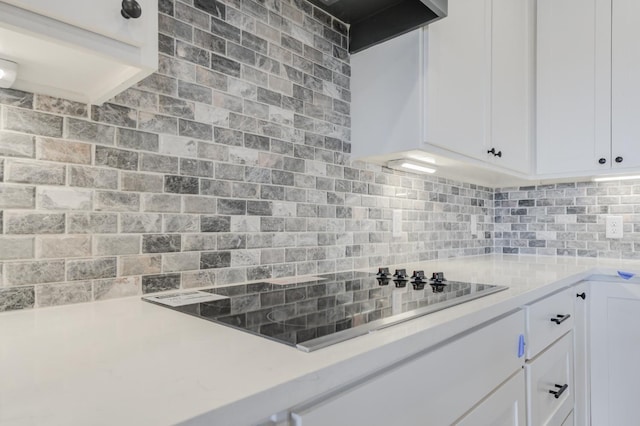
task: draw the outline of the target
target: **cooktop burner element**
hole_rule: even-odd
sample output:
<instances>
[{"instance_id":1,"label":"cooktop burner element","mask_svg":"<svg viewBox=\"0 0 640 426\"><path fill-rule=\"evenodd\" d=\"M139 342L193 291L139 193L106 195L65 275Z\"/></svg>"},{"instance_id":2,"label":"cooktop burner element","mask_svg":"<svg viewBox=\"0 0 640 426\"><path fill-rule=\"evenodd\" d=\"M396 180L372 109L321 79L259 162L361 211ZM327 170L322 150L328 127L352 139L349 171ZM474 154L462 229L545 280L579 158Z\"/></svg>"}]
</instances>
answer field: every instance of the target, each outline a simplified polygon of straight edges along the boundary
<instances>
[{"instance_id":1,"label":"cooktop burner element","mask_svg":"<svg viewBox=\"0 0 640 426\"><path fill-rule=\"evenodd\" d=\"M377 274L350 272L320 275L312 278L301 278L299 282L283 281L263 282L143 297L146 301L294 346L305 351L310 351L361 335L506 289L502 286L451 281L445 282L443 273L434 273L431 279L425 278L424 271L414 271L410 282L405 269L398 269L391 275L388 268L380 268ZM389 286L391 280L396 286Z\"/></svg>"}]
</instances>

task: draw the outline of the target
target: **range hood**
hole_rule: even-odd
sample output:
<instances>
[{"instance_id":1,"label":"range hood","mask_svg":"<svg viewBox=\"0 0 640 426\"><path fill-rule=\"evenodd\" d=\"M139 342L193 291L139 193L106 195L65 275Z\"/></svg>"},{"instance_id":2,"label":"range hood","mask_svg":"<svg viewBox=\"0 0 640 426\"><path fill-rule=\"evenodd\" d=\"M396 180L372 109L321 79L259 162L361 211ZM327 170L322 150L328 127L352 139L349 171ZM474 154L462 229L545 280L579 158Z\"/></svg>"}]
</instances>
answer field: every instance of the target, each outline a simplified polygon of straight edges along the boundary
<instances>
[{"instance_id":1,"label":"range hood","mask_svg":"<svg viewBox=\"0 0 640 426\"><path fill-rule=\"evenodd\" d=\"M447 15L447 0L309 0L312 3L350 26L349 32L350 36L349 53L355 53L444 17Z\"/></svg>"}]
</instances>

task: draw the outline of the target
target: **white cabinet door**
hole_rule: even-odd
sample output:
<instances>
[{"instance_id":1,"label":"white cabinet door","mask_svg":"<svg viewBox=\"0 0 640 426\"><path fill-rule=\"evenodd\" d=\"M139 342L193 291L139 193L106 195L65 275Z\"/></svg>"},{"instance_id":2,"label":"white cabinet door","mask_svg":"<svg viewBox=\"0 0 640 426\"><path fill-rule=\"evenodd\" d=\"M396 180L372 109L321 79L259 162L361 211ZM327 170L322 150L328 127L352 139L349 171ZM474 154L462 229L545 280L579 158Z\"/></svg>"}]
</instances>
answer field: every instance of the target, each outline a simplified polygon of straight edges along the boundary
<instances>
[{"instance_id":1,"label":"white cabinet door","mask_svg":"<svg viewBox=\"0 0 640 426\"><path fill-rule=\"evenodd\" d=\"M149 6L150 2L158 0L137 0L141 7L142 11L141 17L137 19L125 19L121 14L121 0L66 0L62 1L40 0L3 0L4 2L68 24L137 46L141 46L145 41L145 24L147 19L157 19L155 15L157 8Z\"/></svg>"},{"instance_id":2,"label":"white cabinet door","mask_svg":"<svg viewBox=\"0 0 640 426\"><path fill-rule=\"evenodd\" d=\"M422 51L422 28L357 53L351 56L352 78L352 158L363 158L419 148L422 136L422 78L421 73Z\"/></svg>"},{"instance_id":3,"label":"white cabinet door","mask_svg":"<svg viewBox=\"0 0 640 426\"><path fill-rule=\"evenodd\" d=\"M570 332L553 344L532 361L527 363L525 368L527 377L528 426L556 425L560 426L573 409L574 404L573 373L573 339L572 332Z\"/></svg>"},{"instance_id":4,"label":"white cabinet door","mask_svg":"<svg viewBox=\"0 0 640 426\"><path fill-rule=\"evenodd\" d=\"M534 89L533 66L534 62L535 22L534 2L530 0L492 0L491 67L491 108L490 137L487 147L503 153L501 157L488 156L496 165L525 173L531 172L531 149L533 126L533 105Z\"/></svg>"},{"instance_id":5,"label":"white cabinet door","mask_svg":"<svg viewBox=\"0 0 640 426\"><path fill-rule=\"evenodd\" d=\"M401 425L406 426L430 424L437 425L451 424L484 398L508 378L522 368L522 358L517 357L518 339L524 328L524 315L521 310L450 342L385 369L370 377L365 378L342 389L293 409L292 418L296 426L346 426L359 425L376 426Z\"/></svg>"},{"instance_id":6,"label":"white cabinet door","mask_svg":"<svg viewBox=\"0 0 640 426\"><path fill-rule=\"evenodd\" d=\"M591 413L593 425L627 425L638 424L638 398L637 386L640 381L640 339L638 332L640 328L640 285L605 282L593 282L591 286L590 310L591 346Z\"/></svg>"},{"instance_id":7,"label":"white cabinet door","mask_svg":"<svg viewBox=\"0 0 640 426\"><path fill-rule=\"evenodd\" d=\"M502 385L468 413L461 419L454 424L457 426L525 426L526 420L525 401L525 384L524 371L520 370L518 373Z\"/></svg>"},{"instance_id":8,"label":"white cabinet door","mask_svg":"<svg viewBox=\"0 0 640 426\"><path fill-rule=\"evenodd\" d=\"M425 142L449 151L523 173L529 173L531 168L532 103L533 95L533 1L491 0L450 0L447 18L429 25L427 29L427 47L425 105Z\"/></svg>"},{"instance_id":9,"label":"white cabinet door","mask_svg":"<svg viewBox=\"0 0 640 426\"><path fill-rule=\"evenodd\" d=\"M490 36L490 28L491 0L451 0L448 4L448 16L444 19L429 25L427 29L427 53L425 106L426 110L425 141L429 144L434 145L475 158L487 160L486 146L490 136L489 117L491 101L490 94L491 77Z\"/></svg>"},{"instance_id":10,"label":"white cabinet door","mask_svg":"<svg viewBox=\"0 0 640 426\"><path fill-rule=\"evenodd\" d=\"M640 49L638 49L638 41L640 34L637 18L640 14L640 2L636 0L612 0L612 110L611 114L612 120L612 146L611 155L613 168L618 169L640 166L640 119L640 101L640 81L637 77L640 70Z\"/></svg>"},{"instance_id":11,"label":"white cabinet door","mask_svg":"<svg viewBox=\"0 0 640 426\"><path fill-rule=\"evenodd\" d=\"M537 0L537 174L573 174L580 172L610 169L611 160L610 145L610 23L607 19L611 12L607 8L608 0Z\"/></svg>"}]
</instances>

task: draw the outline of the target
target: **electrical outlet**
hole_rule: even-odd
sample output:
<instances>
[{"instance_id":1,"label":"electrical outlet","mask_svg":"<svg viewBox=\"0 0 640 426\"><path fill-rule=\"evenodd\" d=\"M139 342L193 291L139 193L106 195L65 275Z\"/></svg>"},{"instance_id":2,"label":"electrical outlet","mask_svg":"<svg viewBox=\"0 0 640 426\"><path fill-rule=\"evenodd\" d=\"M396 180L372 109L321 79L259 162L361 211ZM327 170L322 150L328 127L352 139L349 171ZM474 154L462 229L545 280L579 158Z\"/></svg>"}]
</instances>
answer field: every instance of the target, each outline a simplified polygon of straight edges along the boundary
<instances>
[{"instance_id":1,"label":"electrical outlet","mask_svg":"<svg viewBox=\"0 0 640 426\"><path fill-rule=\"evenodd\" d=\"M606 238L618 239L623 238L623 216L606 216Z\"/></svg>"},{"instance_id":2,"label":"electrical outlet","mask_svg":"<svg viewBox=\"0 0 640 426\"><path fill-rule=\"evenodd\" d=\"M478 235L477 219L476 215L473 215L472 213L470 220L470 229L472 237L477 237Z\"/></svg>"}]
</instances>

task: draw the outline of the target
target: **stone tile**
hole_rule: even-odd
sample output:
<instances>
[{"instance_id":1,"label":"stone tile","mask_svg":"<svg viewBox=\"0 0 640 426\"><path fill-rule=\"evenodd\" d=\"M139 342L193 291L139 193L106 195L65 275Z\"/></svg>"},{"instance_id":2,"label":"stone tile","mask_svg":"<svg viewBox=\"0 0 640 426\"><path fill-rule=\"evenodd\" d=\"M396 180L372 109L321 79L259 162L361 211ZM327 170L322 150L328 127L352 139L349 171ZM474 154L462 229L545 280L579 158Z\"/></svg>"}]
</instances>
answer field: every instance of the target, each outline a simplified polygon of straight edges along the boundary
<instances>
[{"instance_id":1,"label":"stone tile","mask_svg":"<svg viewBox=\"0 0 640 426\"><path fill-rule=\"evenodd\" d=\"M213 177L213 164L211 161L190 159L180 159L180 174L183 175L205 177Z\"/></svg>"},{"instance_id":2,"label":"stone tile","mask_svg":"<svg viewBox=\"0 0 640 426\"><path fill-rule=\"evenodd\" d=\"M96 146L95 155L95 165L116 168L124 170L138 170L138 155L136 152L107 147Z\"/></svg>"},{"instance_id":3,"label":"stone tile","mask_svg":"<svg viewBox=\"0 0 640 426\"><path fill-rule=\"evenodd\" d=\"M196 82L200 85L210 88L227 91L228 87L228 78L226 75L201 67L196 67ZM210 101L206 103L212 103Z\"/></svg>"},{"instance_id":4,"label":"stone tile","mask_svg":"<svg viewBox=\"0 0 640 426\"><path fill-rule=\"evenodd\" d=\"M35 109L41 111L70 116L83 117L88 117L88 105L81 103L39 94L36 96Z\"/></svg>"},{"instance_id":5,"label":"stone tile","mask_svg":"<svg viewBox=\"0 0 640 426\"><path fill-rule=\"evenodd\" d=\"M4 228L6 234L60 234L65 232L65 213L42 213L16 212L6 211L4 214Z\"/></svg>"},{"instance_id":6,"label":"stone tile","mask_svg":"<svg viewBox=\"0 0 640 426\"><path fill-rule=\"evenodd\" d=\"M180 274L161 274L157 275L148 275L142 277L142 290L143 294L179 289L180 287Z\"/></svg>"},{"instance_id":7,"label":"stone tile","mask_svg":"<svg viewBox=\"0 0 640 426\"><path fill-rule=\"evenodd\" d=\"M233 146L243 146L243 133L239 131L235 130L227 129L219 127L214 127L214 140L216 143Z\"/></svg>"},{"instance_id":8,"label":"stone tile","mask_svg":"<svg viewBox=\"0 0 640 426\"><path fill-rule=\"evenodd\" d=\"M195 106L193 102L188 101L163 95L160 95L159 100L159 110L161 113L168 114L172 116L190 119L194 119L195 113Z\"/></svg>"},{"instance_id":9,"label":"stone tile","mask_svg":"<svg viewBox=\"0 0 640 426\"><path fill-rule=\"evenodd\" d=\"M225 199L218 199L217 209L218 213L222 214L239 215L243 215L247 213L247 203L245 200Z\"/></svg>"},{"instance_id":10,"label":"stone tile","mask_svg":"<svg viewBox=\"0 0 640 426\"><path fill-rule=\"evenodd\" d=\"M140 254L141 240L140 236L128 235L124 235L104 236L98 235L93 237L94 245L94 256L125 255Z\"/></svg>"},{"instance_id":11,"label":"stone tile","mask_svg":"<svg viewBox=\"0 0 640 426\"><path fill-rule=\"evenodd\" d=\"M14 89L2 88L0 91L0 104L8 105L17 107L30 109L33 108L33 94L26 92Z\"/></svg>"},{"instance_id":12,"label":"stone tile","mask_svg":"<svg viewBox=\"0 0 640 426\"><path fill-rule=\"evenodd\" d=\"M201 217L200 232L230 232L230 216L207 216L203 215Z\"/></svg>"},{"instance_id":13,"label":"stone tile","mask_svg":"<svg viewBox=\"0 0 640 426\"><path fill-rule=\"evenodd\" d=\"M159 194L144 194L143 203L143 212L177 213L181 211L181 198L179 195Z\"/></svg>"},{"instance_id":14,"label":"stone tile","mask_svg":"<svg viewBox=\"0 0 640 426\"><path fill-rule=\"evenodd\" d=\"M178 158L169 156L141 153L140 158L140 171L146 171L164 173L177 174L179 170L179 165Z\"/></svg>"},{"instance_id":15,"label":"stone tile","mask_svg":"<svg viewBox=\"0 0 640 426\"><path fill-rule=\"evenodd\" d=\"M208 51L185 42L181 40L176 40L175 53L176 58L182 59L193 63L202 66L208 66L210 62L210 55Z\"/></svg>"},{"instance_id":16,"label":"stone tile","mask_svg":"<svg viewBox=\"0 0 640 426\"><path fill-rule=\"evenodd\" d=\"M214 196L231 197L232 195L232 189L231 182L219 180L201 179L200 182L200 195Z\"/></svg>"},{"instance_id":17,"label":"stone tile","mask_svg":"<svg viewBox=\"0 0 640 426\"><path fill-rule=\"evenodd\" d=\"M194 288L214 286L216 283L215 271L211 270L198 270L200 271L186 272L182 272L182 287L186 289L190 288Z\"/></svg>"},{"instance_id":18,"label":"stone tile","mask_svg":"<svg viewBox=\"0 0 640 426\"><path fill-rule=\"evenodd\" d=\"M216 202L215 198L202 196L184 196L183 199L183 211L186 213L202 213L209 214L216 213Z\"/></svg>"},{"instance_id":19,"label":"stone tile","mask_svg":"<svg viewBox=\"0 0 640 426\"><path fill-rule=\"evenodd\" d=\"M139 112L138 116L140 129L156 133L173 135L177 134L177 118L164 115L156 114L145 112Z\"/></svg>"},{"instance_id":20,"label":"stone tile","mask_svg":"<svg viewBox=\"0 0 640 426\"><path fill-rule=\"evenodd\" d=\"M64 274L65 268L63 259L54 261L38 261L11 263L5 263L5 284L10 285L15 285L36 284L52 282L59 282L64 281Z\"/></svg>"},{"instance_id":21,"label":"stone tile","mask_svg":"<svg viewBox=\"0 0 640 426\"><path fill-rule=\"evenodd\" d=\"M137 124L136 110L115 104L105 103L101 105L91 105L91 119L94 121L118 126L135 128Z\"/></svg>"},{"instance_id":22,"label":"stone tile","mask_svg":"<svg viewBox=\"0 0 640 426\"><path fill-rule=\"evenodd\" d=\"M68 232L71 234L94 234L113 233L117 232L117 214L111 213L67 213L68 227Z\"/></svg>"},{"instance_id":23,"label":"stone tile","mask_svg":"<svg viewBox=\"0 0 640 426\"><path fill-rule=\"evenodd\" d=\"M171 95L175 95L177 91L177 83L176 79L166 76L161 75L157 73L154 73L147 77L137 84L137 87L142 89L149 90L160 93Z\"/></svg>"},{"instance_id":24,"label":"stone tile","mask_svg":"<svg viewBox=\"0 0 640 426\"><path fill-rule=\"evenodd\" d=\"M53 164L35 161L19 160L7 160L5 166L5 181L9 182L38 184L55 185L64 185L66 170L64 165Z\"/></svg>"},{"instance_id":25,"label":"stone tile","mask_svg":"<svg viewBox=\"0 0 640 426\"><path fill-rule=\"evenodd\" d=\"M197 155L197 149L198 143L191 139L172 136L161 135L160 140L160 153L177 156L196 157Z\"/></svg>"},{"instance_id":26,"label":"stone tile","mask_svg":"<svg viewBox=\"0 0 640 426\"><path fill-rule=\"evenodd\" d=\"M200 263L200 254L195 252L193 253L186 253L164 254L162 255L163 273L194 270L198 270Z\"/></svg>"},{"instance_id":27,"label":"stone tile","mask_svg":"<svg viewBox=\"0 0 640 426\"><path fill-rule=\"evenodd\" d=\"M52 137L62 137L63 123L63 118L59 116L22 109L10 108L3 108L3 130L10 130L37 135Z\"/></svg>"},{"instance_id":28,"label":"stone tile","mask_svg":"<svg viewBox=\"0 0 640 426\"><path fill-rule=\"evenodd\" d=\"M162 216L159 214L133 213L121 213L120 218L121 233L158 233L162 232Z\"/></svg>"},{"instance_id":29,"label":"stone tile","mask_svg":"<svg viewBox=\"0 0 640 426\"><path fill-rule=\"evenodd\" d=\"M159 148L159 136L156 134L123 128L118 128L116 140L116 144L120 147L131 149L141 150L154 152L158 152Z\"/></svg>"},{"instance_id":30,"label":"stone tile","mask_svg":"<svg viewBox=\"0 0 640 426\"><path fill-rule=\"evenodd\" d=\"M34 286L25 286L23 287L0 288L0 312L4 312L9 311L34 308L35 302L35 293Z\"/></svg>"},{"instance_id":31,"label":"stone tile","mask_svg":"<svg viewBox=\"0 0 640 426\"><path fill-rule=\"evenodd\" d=\"M227 58L216 54L211 54L211 64L210 66L212 70L234 77L240 77L241 73L241 65L240 63Z\"/></svg>"},{"instance_id":32,"label":"stone tile","mask_svg":"<svg viewBox=\"0 0 640 426\"><path fill-rule=\"evenodd\" d=\"M121 92L112 99L112 102L118 104L136 109L148 111L157 111L158 105L158 96L157 94L144 91L133 88L129 88ZM160 39L159 44L162 42Z\"/></svg>"},{"instance_id":33,"label":"stone tile","mask_svg":"<svg viewBox=\"0 0 640 426\"><path fill-rule=\"evenodd\" d=\"M113 145L115 136L115 127L103 124L95 123L88 121L71 118L66 118L66 138L76 140L89 142L104 145Z\"/></svg>"},{"instance_id":34,"label":"stone tile","mask_svg":"<svg viewBox=\"0 0 640 426\"><path fill-rule=\"evenodd\" d=\"M124 191L149 192L162 192L163 188L163 176L156 174L152 174L129 172L123 172L121 175L121 190Z\"/></svg>"},{"instance_id":35,"label":"stone tile","mask_svg":"<svg viewBox=\"0 0 640 426\"><path fill-rule=\"evenodd\" d=\"M71 283L47 284L36 287L36 298L38 307L44 307L64 305L78 303L88 302L92 300L92 287L91 282L87 281Z\"/></svg>"},{"instance_id":36,"label":"stone tile","mask_svg":"<svg viewBox=\"0 0 640 426\"><path fill-rule=\"evenodd\" d=\"M241 39L241 30L235 26L231 25L223 20L215 18L211 18L211 32L225 39L238 43L240 43Z\"/></svg>"},{"instance_id":37,"label":"stone tile","mask_svg":"<svg viewBox=\"0 0 640 426\"><path fill-rule=\"evenodd\" d=\"M200 262L200 269L206 269L225 268L231 266L231 253L228 251L218 251L214 252L206 252L201 253Z\"/></svg>"},{"instance_id":38,"label":"stone tile","mask_svg":"<svg viewBox=\"0 0 640 426\"><path fill-rule=\"evenodd\" d=\"M179 81L178 86L178 97L188 100L205 104L212 104L213 97L211 88L204 86L183 81ZM181 117L186 118L194 119L195 115L195 104L191 115L181 115Z\"/></svg>"},{"instance_id":39,"label":"stone tile","mask_svg":"<svg viewBox=\"0 0 640 426\"><path fill-rule=\"evenodd\" d=\"M193 138L203 140L209 141L213 139L213 129L212 125L184 119L178 119L178 133L180 136Z\"/></svg>"},{"instance_id":40,"label":"stone tile","mask_svg":"<svg viewBox=\"0 0 640 426\"><path fill-rule=\"evenodd\" d=\"M13 186L2 184L0 184L0 208L10 209L15 208L23 208L27 209L35 207L35 187L25 186Z\"/></svg>"},{"instance_id":41,"label":"stone tile","mask_svg":"<svg viewBox=\"0 0 640 426\"><path fill-rule=\"evenodd\" d=\"M95 193L94 205L95 211L109 211L122 212L139 211L140 207L140 198L139 194L124 193L112 191L99 191Z\"/></svg>"},{"instance_id":42,"label":"stone tile","mask_svg":"<svg viewBox=\"0 0 640 426\"><path fill-rule=\"evenodd\" d=\"M182 194L199 194L199 179L191 177L166 175L164 178L164 191L166 192Z\"/></svg>"},{"instance_id":43,"label":"stone tile","mask_svg":"<svg viewBox=\"0 0 640 426\"><path fill-rule=\"evenodd\" d=\"M217 235L197 234L188 234L183 236L183 241L182 250L186 252L187 251L194 251L215 250L217 246Z\"/></svg>"},{"instance_id":44,"label":"stone tile","mask_svg":"<svg viewBox=\"0 0 640 426\"><path fill-rule=\"evenodd\" d=\"M200 220L199 216L195 215L173 214L164 214L164 232L169 233L175 233L198 232L200 225Z\"/></svg>"},{"instance_id":45,"label":"stone tile","mask_svg":"<svg viewBox=\"0 0 640 426\"><path fill-rule=\"evenodd\" d=\"M60 258L83 257L91 256L91 236L63 235L60 236L41 236L37 238L38 257L43 258Z\"/></svg>"},{"instance_id":46,"label":"stone tile","mask_svg":"<svg viewBox=\"0 0 640 426\"><path fill-rule=\"evenodd\" d=\"M96 301L140 295L141 293L141 281L140 277L119 277L110 279L94 280L92 283L94 297Z\"/></svg>"},{"instance_id":47,"label":"stone tile","mask_svg":"<svg viewBox=\"0 0 640 426\"><path fill-rule=\"evenodd\" d=\"M34 258L34 237L0 237L0 260L15 260L20 259L25 260Z\"/></svg>"},{"instance_id":48,"label":"stone tile","mask_svg":"<svg viewBox=\"0 0 640 426\"><path fill-rule=\"evenodd\" d=\"M38 187L37 190L37 201L39 209L50 210L91 210L92 202L92 192L88 190Z\"/></svg>"},{"instance_id":49,"label":"stone tile","mask_svg":"<svg viewBox=\"0 0 640 426\"><path fill-rule=\"evenodd\" d=\"M0 156L33 158L35 155L34 137L32 136L9 132L0 132Z\"/></svg>"},{"instance_id":50,"label":"stone tile","mask_svg":"<svg viewBox=\"0 0 640 426\"><path fill-rule=\"evenodd\" d=\"M103 189L118 189L118 172L115 170L86 166L77 166L69 165L69 185L72 186L92 188Z\"/></svg>"},{"instance_id":51,"label":"stone tile","mask_svg":"<svg viewBox=\"0 0 640 426\"><path fill-rule=\"evenodd\" d=\"M219 250L224 249L234 249L232 250L242 249L246 248L246 236L237 234L218 234L217 245Z\"/></svg>"},{"instance_id":52,"label":"stone tile","mask_svg":"<svg viewBox=\"0 0 640 426\"><path fill-rule=\"evenodd\" d=\"M82 164L91 164L91 145L82 143L78 143L59 139L36 137L36 150L38 159L58 162Z\"/></svg>"},{"instance_id":53,"label":"stone tile","mask_svg":"<svg viewBox=\"0 0 640 426\"><path fill-rule=\"evenodd\" d=\"M119 275L126 276L132 275L155 274L161 272L161 255L142 255L138 256L124 256L120 258L120 270Z\"/></svg>"},{"instance_id":54,"label":"stone tile","mask_svg":"<svg viewBox=\"0 0 640 426\"><path fill-rule=\"evenodd\" d=\"M181 235L171 234L154 234L150 235L143 235L142 253L158 253L177 252L181 251Z\"/></svg>"},{"instance_id":55,"label":"stone tile","mask_svg":"<svg viewBox=\"0 0 640 426\"><path fill-rule=\"evenodd\" d=\"M117 272L116 257L110 257L108 258L98 258L83 260L71 260L67 261L67 280L72 281L94 279L115 277Z\"/></svg>"}]
</instances>

